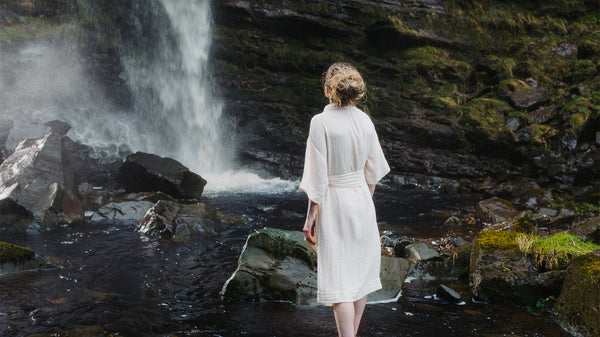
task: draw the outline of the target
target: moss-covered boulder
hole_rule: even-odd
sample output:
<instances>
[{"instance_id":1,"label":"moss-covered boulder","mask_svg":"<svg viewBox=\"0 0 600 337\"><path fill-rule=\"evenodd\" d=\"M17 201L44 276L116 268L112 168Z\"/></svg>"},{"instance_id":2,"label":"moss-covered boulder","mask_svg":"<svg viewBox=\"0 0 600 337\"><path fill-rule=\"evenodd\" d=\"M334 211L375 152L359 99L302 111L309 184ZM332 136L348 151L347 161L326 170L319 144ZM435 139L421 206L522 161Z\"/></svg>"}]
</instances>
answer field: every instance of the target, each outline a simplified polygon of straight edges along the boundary
<instances>
[{"instance_id":1,"label":"moss-covered boulder","mask_svg":"<svg viewBox=\"0 0 600 337\"><path fill-rule=\"evenodd\" d=\"M563 287L554 310L560 321L571 331L576 335L581 336L600 336L600 252L596 252L581 256L571 261L569 268L567 270Z\"/></svg>"},{"instance_id":2,"label":"moss-covered boulder","mask_svg":"<svg viewBox=\"0 0 600 337\"><path fill-rule=\"evenodd\" d=\"M304 239L303 233L270 228L264 228L249 235L243 250L239 258L237 268L225 284L221 293L224 297L236 299L253 300L282 300L304 305L316 304L316 270L317 258L316 253Z\"/></svg>"},{"instance_id":3,"label":"moss-covered boulder","mask_svg":"<svg viewBox=\"0 0 600 337\"><path fill-rule=\"evenodd\" d=\"M0 242L0 276L2 275L16 273L21 271L58 268L54 264L50 263L30 249L12 244L3 242Z\"/></svg>"},{"instance_id":4,"label":"moss-covered boulder","mask_svg":"<svg viewBox=\"0 0 600 337\"><path fill-rule=\"evenodd\" d=\"M542 272L536 266L531 259L527 258L519 249L517 241L518 232L486 230L481 232L474 243L471 257L470 276L470 284L473 294L478 298L493 302L519 306L533 306L540 299L558 295L562 282L563 271L557 270Z\"/></svg>"}]
</instances>

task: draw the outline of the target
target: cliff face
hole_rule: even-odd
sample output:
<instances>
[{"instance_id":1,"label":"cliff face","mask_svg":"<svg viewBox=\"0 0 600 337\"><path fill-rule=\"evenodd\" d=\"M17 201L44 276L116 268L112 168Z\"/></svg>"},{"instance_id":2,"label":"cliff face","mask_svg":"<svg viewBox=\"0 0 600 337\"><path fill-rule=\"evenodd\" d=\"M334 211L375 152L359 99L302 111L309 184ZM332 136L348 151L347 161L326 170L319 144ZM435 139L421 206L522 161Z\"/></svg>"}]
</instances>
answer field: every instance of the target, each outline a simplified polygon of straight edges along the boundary
<instances>
[{"instance_id":1,"label":"cliff face","mask_svg":"<svg viewBox=\"0 0 600 337\"><path fill-rule=\"evenodd\" d=\"M310 119L327 103L321 90L321 75L332 62L350 61L364 74L368 87L367 100L362 106L373 118L392 169L397 176L420 176L421 181L447 179L467 190L509 196L524 178L540 186L596 205L600 186L600 77L600 14L595 0L568 2L559 0L529 1L408 0L404 1L377 0L283 1L213 0L212 7L214 20L213 75L224 102L228 122L237 133L238 157L243 165L285 177L297 177L301 174L304 146ZM0 44L9 45L23 39L46 38L80 39L86 51L89 71L104 84L107 92L125 109L132 100L119 74L124 71L118 56L124 52L139 53L138 57L151 58L159 24L148 23L162 20L159 2L134 0L123 2L55 0L50 2L10 0L1 5Z\"/></svg>"},{"instance_id":2,"label":"cliff face","mask_svg":"<svg viewBox=\"0 0 600 337\"><path fill-rule=\"evenodd\" d=\"M373 117L394 173L411 174L469 180L473 189L485 189L525 177L537 180L538 184L569 192L579 191L586 186L598 189L600 159L598 154L599 104L600 16L592 0L569 4L559 1L423 1L239 1L219 0L214 2L215 31L214 54L216 75L226 101L227 112L235 121L241 138L240 155L250 165L259 163L280 174L298 175L302 166L302 153L310 117L319 112L325 103L319 76L335 61L350 61L363 73L369 88L367 101L363 106Z\"/></svg>"}]
</instances>

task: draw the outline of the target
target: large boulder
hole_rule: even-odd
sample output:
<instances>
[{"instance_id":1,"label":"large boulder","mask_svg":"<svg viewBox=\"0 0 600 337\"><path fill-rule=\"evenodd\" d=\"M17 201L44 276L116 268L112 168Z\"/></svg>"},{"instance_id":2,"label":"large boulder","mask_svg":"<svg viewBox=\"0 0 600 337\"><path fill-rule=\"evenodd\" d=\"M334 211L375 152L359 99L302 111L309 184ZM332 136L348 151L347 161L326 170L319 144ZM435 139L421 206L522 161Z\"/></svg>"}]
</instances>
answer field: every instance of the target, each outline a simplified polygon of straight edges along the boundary
<instances>
[{"instance_id":1,"label":"large boulder","mask_svg":"<svg viewBox=\"0 0 600 337\"><path fill-rule=\"evenodd\" d=\"M13 154L0 165L0 200L12 200L12 205L16 204L29 211L35 220L51 225L59 223L74 223L83 220L84 210L76 189L76 177L64 145L69 141L65 136L55 133L50 133L38 139L28 139L20 143Z\"/></svg>"},{"instance_id":2,"label":"large boulder","mask_svg":"<svg viewBox=\"0 0 600 337\"><path fill-rule=\"evenodd\" d=\"M534 306L538 300L558 295L563 279L564 270L552 270L543 272L538 269L533 262L520 251L516 240L517 232L486 230L481 232L474 243L471 257L470 278L470 286L473 293L477 298L488 301L518 306Z\"/></svg>"},{"instance_id":3,"label":"large boulder","mask_svg":"<svg viewBox=\"0 0 600 337\"><path fill-rule=\"evenodd\" d=\"M555 308L556 315L576 336L600 336L600 252L596 252L581 256L572 260L566 274L563 286Z\"/></svg>"},{"instance_id":4,"label":"large boulder","mask_svg":"<svg viewBox=\"0 0 600 337\"><path fill-rule=\"evenodd\" d=\"M119 180L125 187L128 192L140 192L161 191L179 199L199 199L206 184L206 180L191 171L186 167L174 159L169 158L165 158L152 154L137 152L128 156L120 169L119 176Z\"/></svg>"},{"instance_id":5,"label":"large boulder","mask_svg":"<svg viewBox=\"0 0 600 337\"><path fill-rule=\"evenodd\" d=\"M212 207L203 203L193 204L183 204L166 200L160 200L151 208L147 212L142 219L137 229L138 232L147 236L158 238L175 239L184 239L195 236L214 235L220 232L222 223L225 216Z\"/></svg>"},{"instance_id":6,"label":"large boulder","mask_svg":"<svg viewBox=\"0 0 600 337\"><path fill-rule=\"evenodd\" d=\"M33 251L27 248L4 242L0 242L0 275L15 273L28 270L50 269L57 268L56 266L37 254Z\"/></svg>"},{"instance_id":7,"label":"large boulder","mask_svg":"<svg viewBox=\"0 0 600 337\"><path fill-rule=\"evenodd\" d=\"M296 304L309 305L316 304L316 272L317 258L316 253L310 245L304 241L303 232L294 232L271 228L264 228L249 235L238 261L238 267L224 285L221 294L226 297L237 299L268 300L283 300L292 302Z\"/></svg>"},{"instance_id":8,"label":"large boulder","mask_svg":"<svg viewBox=\"0 0 600 337\"><path fill-rule=\"evenodd\" d=\"M316 305L317 280L316 275L317 256L313 248L304 241L303 233L270 228L264 228L249 235L246 243L238 261L238 267L224 286L221 294L226 297L238 299L288 301L301 305ZM368 295L368 302L391 302L397 300L401 293L401 289L411 264L407 259L383 256L381 260L381 268L380 275L383 289Z\"/></svg>"}]
</instances>

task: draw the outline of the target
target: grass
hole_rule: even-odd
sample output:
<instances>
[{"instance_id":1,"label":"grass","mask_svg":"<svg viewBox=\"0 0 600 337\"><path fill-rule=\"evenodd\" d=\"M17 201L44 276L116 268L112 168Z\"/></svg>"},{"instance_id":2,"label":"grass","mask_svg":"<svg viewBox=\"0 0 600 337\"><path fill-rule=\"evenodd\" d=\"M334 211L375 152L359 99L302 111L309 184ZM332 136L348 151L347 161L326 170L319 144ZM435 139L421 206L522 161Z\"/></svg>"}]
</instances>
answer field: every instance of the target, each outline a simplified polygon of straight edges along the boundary
<instances>
[{"instance_id":1,"label":"grass","mask_svg":"<svg viewBox=\"0 0 600 337\"><path fill-rule=\"evenodd\" d=\"M569 233L564 232L552 235L546 238L542 238L534 234L521 234L517 235L516 240L520 250L524 253L532 256L537 267L545 267L548 269L563 269L572 258L599 250L600 246L590 242L585 242L580 238Z\"/></svg>"}]
</instances>

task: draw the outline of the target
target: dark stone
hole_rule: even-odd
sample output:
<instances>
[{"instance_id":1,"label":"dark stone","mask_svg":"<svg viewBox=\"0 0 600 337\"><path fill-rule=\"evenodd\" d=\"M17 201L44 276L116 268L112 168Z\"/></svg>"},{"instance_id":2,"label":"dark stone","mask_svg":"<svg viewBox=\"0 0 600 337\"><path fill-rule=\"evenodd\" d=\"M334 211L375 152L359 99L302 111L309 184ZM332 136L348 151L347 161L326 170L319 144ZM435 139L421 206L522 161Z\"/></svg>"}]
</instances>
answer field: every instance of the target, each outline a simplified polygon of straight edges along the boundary
<instances>
[{"instance_id":1,"label":"dark stone","mask_svg":"<svg viewBox=\"0 0 600 337\"><path fill-rule=\"evenodd\" d=\"M405 238L399 238L401 239L396 239L393 244L394 250L394 255L397 257L406 257L406 247L414 242L410 240Z\"/></svg>"},{"instance_id":2,"label":"dark stone","mask_svg":"<svg viewBox=\"0 0 600 337\"><path fill-rule=\"evenodd\" d=\"M538 124L543 124L555 117L557 114L556 108L552 106L548 107L541 107L538 109L534 111L532 111L528 114L527 119L529 123Z\"/></svg>"},{"instance_id":3,"label":"dark stone","mask_svg":"<svg viewBox=\"0 0 600 337\"><path fill-rule=\"evenodd\" d=\"M519 128L520 124L519 120L517 118L511 117L512 118L507 118L505 123L505 127L513 131L517 130Z\"/></svg>"},{"instance_id":4,"label":"dark stone","mask_svg":"<svg viewBox=\"0 0 600 337\"><path fill-rule=\"evenodd\" d=\"M28 248L23 247L8 243L0 242L0 276L28 270L37 270L58 268L57 266L51 263Z\"/></svg>"},{"instance_id":5,"label":"dark stone","mask_svg":"<svg viewBox=\"0 0 600 337\"><path fill-rule=\"evenodd\" d=\"M55 133L51 133L41 138L25 140L19 144L14 153L0 165L0 199L9 199L31 212L34 218L49 225L60 223L75 223L83 220L84 212L83 207L79 199L76 186L76 175L68 159L68 153L64 145L68 138Z\"/></svg>"},{"instance_id":6,"label":"dark stone","mask_svg":"<svg viewBox=\"0 0 600 337\"><path fill-rule=\"evenodd\" d=\"M518 90L514 91L511 95L511 101L515 108L527 110L533 110L545 103L549 100L546 88L542 87L537 87L537 88L522 90Z\"/></svg>"},{"instance_id":7,"label":"dark stone","mask_svg":"<svg viewBox=\"0 0 600 337\"><path fill-rule=\"evenodd\" d=\"M126 188L127 192L138 192L161 191L179 199L199 199L207 182L203 178L192 172L186 167L174 159L161 157L156 155L138 152L128 156L121 168L119 174L119 180Z\"/></svg>"},{"instance_id":8,"label":"dark stone","mask_svg":"<svg viewBox=\"0 0 600 337\"><path fill-rule=\"evenodd\" d=\"M494 223L502 221L507 219L517 214L517 212L514 208L511 202L497 197L492 197L494 198L484 200L479 202L476 207L475 216L482 221L489 223Z\"/></svg>"},{"instance_id":9,"label":"dark stone","mask_svg":"<svg viewBox=\"0 0 600 337\"><path fill-rule=\"evenodd\" d=\"M461 295L457 292L451 288L442 284L440 284L437 289L436 292L436 296L441 299L443 299L456 304L461 302Z\"/></svg>"},{"instance_id":10,"label":"dark stone","mask_svg":"<svg viewBox=\"0 0 600 337\"><path fill-rule=\"evenodd\" d=\"M71 127L72 126L65 122L57 120L53 120L44 124L46 126L50 127L52 132L56 133L60 135L66 135L71 128Z\"/></svg>"},{"instance_id":11,"label":"dark stone","mask_svg":"<svg viewBox=\"0 0 600 337\"><path fill-rule=\"evenodd\" d=\"M516 143L529 143L535 134L534 130L533 130L529 128L523 128L513 133L513 138Z\"/></svg>"},{"instance_id":12,"label":"dark stone","mask_svg":"<svg viewBox=\"0 0 600 337\"><path fill-rule=\"evenodd\" d=\"M577 142L577 138L570 132L566 132L561 141L563 148L569 151L573 151L577 146L578 140Z\"/></svg>"}]
</instances>

